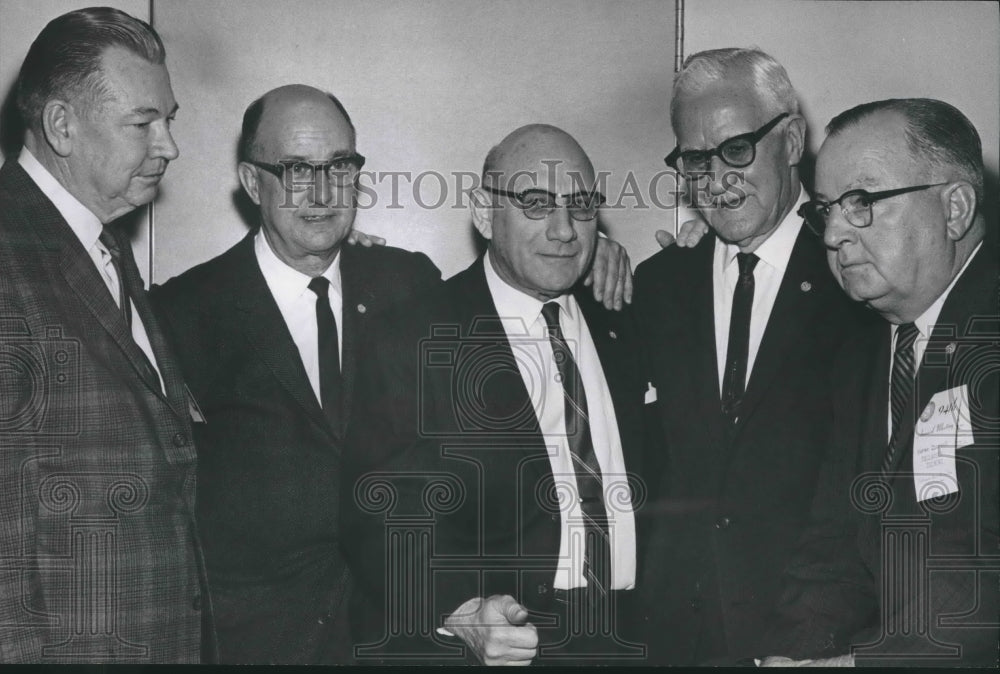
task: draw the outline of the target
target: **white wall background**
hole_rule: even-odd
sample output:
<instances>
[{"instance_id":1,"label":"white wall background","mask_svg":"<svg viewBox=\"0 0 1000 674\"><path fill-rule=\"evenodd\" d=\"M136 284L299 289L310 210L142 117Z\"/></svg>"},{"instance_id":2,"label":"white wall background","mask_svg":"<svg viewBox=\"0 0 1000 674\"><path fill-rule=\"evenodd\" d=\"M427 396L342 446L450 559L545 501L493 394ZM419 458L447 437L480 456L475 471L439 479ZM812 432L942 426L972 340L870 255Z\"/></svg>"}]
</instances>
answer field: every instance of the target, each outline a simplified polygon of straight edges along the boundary
<instances>
[{"instance_id":1,"label":"white wall background","mask_svg":"<svg viewBox=\"0 0 1000 674\"><path fill-rule=\"evenodd\" d=\"M156 0L154 21L168 48L175 93L181 107L175 129L182 156L167 175L156 213L156 281L161 281L223 251L244 236L247 226L232 207L237 185L234 154L243 110L252 100L275 86L298 81L331 91L341 99L358 129L358 150L368 158L367 170L479 174L486 152L512 129L530 122L548 122L564 128L580 141L597 167L619 173L632 168L648 182L669 146L668 96L673 64L674 4L655 0L609 3L574 0L506 0L382 0L363 4L346 0L244 0L238 3L198 0ZM455 206L454 179L445 205L432 209L419 206L440 201L440 183L433 178L422 180L423 196L415 199L412 183L402 178L395 201L389 177L377 185L378 205L359 212L356 227L385 237L393 245L428 253L447 277L467 266L476 255L468 208ZM671 212L609 213L604 222L612 235L636 249L655 246L652 233Z\"/></svg>"},{"instance_id":2,"label":"white wall background","mask_svg":"<svg viewBox=\"0 0 1000 674\"><path fill-rule=\"evenodd\" d=\"M235 207L234 148L244 107L264 91L287 82L304 82L330 90L342 99L359 129L358 145L372 171L479 171L486 151L510 130L524 123L544 121L561 126L578 138L599 168L614 172L608 190L616 193L629 169L645 191L674 142L667 117L674 48L674 3L663 0L374 0L368 3L334 0L153 0L153 22L165 41L174 89L181 107L175 130L182 154L168 172L156 206L153 245L142 222L134 244L143 274L152 244L153 281L162 281L225 250L243 236L247 226ZM892 96L929 96L945 99L963 110L981 131L988 170L996 187L1000 118L1000 10L995 2L871 2L787 0L685 0L685 53L721 46L757 45L783 62L800 94L816 150L829 117L857 103ZM388 238L393 245L427 252L448 276L466 266L476 253L467 211L454 207L454 192L445 207L429 210L416 204L410 184L403 180L394 209L388 179L378 185L379 206L359 213L358 227ZM88 0L0 0L0 94L6 95L31 41L48 20ZM627 246L635 264L655 251L654 230L673 226L674 212L654 208L609 211L603 219L608 232ZM143 18L149 18L149 0L100 0ZM425 180L424 203L438 200L438 183Z\"/></svg>"}]
</instances>

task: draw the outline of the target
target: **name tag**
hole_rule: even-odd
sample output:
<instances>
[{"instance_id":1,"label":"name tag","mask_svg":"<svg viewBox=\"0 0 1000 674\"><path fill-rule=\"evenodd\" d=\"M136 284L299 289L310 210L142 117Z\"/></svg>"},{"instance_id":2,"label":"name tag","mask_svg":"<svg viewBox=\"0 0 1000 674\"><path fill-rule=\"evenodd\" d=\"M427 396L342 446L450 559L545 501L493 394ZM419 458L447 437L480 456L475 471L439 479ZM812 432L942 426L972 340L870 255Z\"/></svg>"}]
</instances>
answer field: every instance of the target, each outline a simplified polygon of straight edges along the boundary
<instances>
[{"instance_id":1,"label":"name tag","mask_svg":"<svg viewBox=\"0 0 1000 674\"><path fill-rule=\"evenodd\" d=\"M969 409L967 384L936 393L921 412L914 428L913 459L914 486L918 502L959 492L955 458L956 450L975 443Z\"/></svg>"}]
</instances>

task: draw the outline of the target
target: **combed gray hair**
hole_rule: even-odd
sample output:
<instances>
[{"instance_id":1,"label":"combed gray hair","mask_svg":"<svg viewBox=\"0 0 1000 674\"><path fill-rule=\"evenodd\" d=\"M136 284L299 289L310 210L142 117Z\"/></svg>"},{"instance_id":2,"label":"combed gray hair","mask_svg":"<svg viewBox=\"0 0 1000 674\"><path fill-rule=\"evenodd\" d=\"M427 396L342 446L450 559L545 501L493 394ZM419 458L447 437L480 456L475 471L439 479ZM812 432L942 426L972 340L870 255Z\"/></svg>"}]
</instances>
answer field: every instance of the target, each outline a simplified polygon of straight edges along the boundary
<instances>
[{"instance_id":1,"label":"combed gray hair","mask_svg":"<svg viewBox=\"0 0 1000 674\"><path fill-rule=\"evenodd\" d=\"M680 98L698 93L709 85L722 80L741 80L750 83L758 94L769 115L774 116L783 112L794 114L799 113L799 105L796 93L783 66L768 54L754 48L723 48L698 52L686 58L680 70L674 77L670 110L671 122L675 130L678 104Z\"/></svg>"},{"instance_id":2,"label":"combed gray hair","mask_svg":"<svg viewBox=\"0 0 1000 674\"><path fill-rule=\"evenodd\" d=\"M47 102L53 98L73 98L86 109L93 109L103 101L107 93L102 68L102 56L109 47L120 47L154 64L163 64L166 53L160 38L150 25L119 10L105 7L93 7L70 12L50 21L37 37L29 49L21 68L16 86L16 98L18 110L25 125L30 129L40 130L42 110Z\"/></svg>"},{"instance_id":3,"label":"combed gray hair","mask_svg":"<svg viewBox=\"0 0 1000 674\"><path fill-rule=\"evenodd\" d=\"M842 112L833 118L826 129L829 136L834 136L879 112L893 112L901 115L907 121L903 131L912 157L935 168L945 169L950 168L961 178L973 186L977 199L981 204L984 197L984 169L980 136L972 123L963 113L953 106L940 100L923 98L889 99L866 103Z\"/></svg>"}]
</instances>

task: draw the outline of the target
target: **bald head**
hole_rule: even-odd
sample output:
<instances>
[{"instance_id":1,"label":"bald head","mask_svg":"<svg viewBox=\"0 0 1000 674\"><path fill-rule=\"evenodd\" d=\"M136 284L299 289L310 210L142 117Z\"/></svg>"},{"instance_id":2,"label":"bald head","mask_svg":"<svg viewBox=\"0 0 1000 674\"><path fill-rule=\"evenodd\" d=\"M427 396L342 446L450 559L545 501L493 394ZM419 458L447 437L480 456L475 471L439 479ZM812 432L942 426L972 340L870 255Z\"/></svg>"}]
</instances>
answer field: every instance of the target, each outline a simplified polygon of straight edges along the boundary
<instances>
[{"instance_id":1,"label":"bald head","mask_svg":"<svg viewBox=\"0 0 1000 674\"><path fill-rule=\"evenodd\" d=\"M594 169L584 150L572 136L557 127L544 124L531 124L519 128L510 133L487 154L483 170L483 183L511 191L521 191L530 187L538 187L554 193L570 193L576 191L593 189ZM555 183L547 187L540 183L544 181Z\"/></svg>"},{"instance_id":2,"label":"bald head","mask_svg":"<svg viewBox=\"0 0 1000 674\"><path fill-rule=\"evenodd\" d=\"M539 300L546 301L568 293L584 275L592 260L597 230L596 201L591 195L594 189L595 171L585 152L572 136L553 126L536 124L519 128L506 137L490 151L484 165L483 187L477 190L472 219L478 230L489 242L489 261L497 275L510 286Z\"/></svg>"},{"instance_id":3,"label":"bald head","mask_svg":"<svg viewBox=\"0 0 1000 674\"><path fill-rule=\"evenodd\" d=\"M260 149L261 126L266 116L270 121L284 119L291 109L326 111L327 115L341 118L343 123L348 127L353 141L355 134L355 128L346 110L337 98L332 94L304 84L290 84L273 89L251 103L244 114L238 152L238 161L245 161L261 157Z\"/></svg>"}]
</instances>

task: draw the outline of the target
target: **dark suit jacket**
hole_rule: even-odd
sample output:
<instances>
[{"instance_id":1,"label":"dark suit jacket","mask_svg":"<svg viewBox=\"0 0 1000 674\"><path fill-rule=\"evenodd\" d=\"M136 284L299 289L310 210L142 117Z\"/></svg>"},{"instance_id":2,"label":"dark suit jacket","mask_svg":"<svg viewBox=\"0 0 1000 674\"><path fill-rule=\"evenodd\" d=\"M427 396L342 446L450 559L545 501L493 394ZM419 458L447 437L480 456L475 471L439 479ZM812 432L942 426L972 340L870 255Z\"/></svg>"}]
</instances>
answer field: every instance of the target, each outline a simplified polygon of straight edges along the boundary
<instances>
[{"instance_id":1,"label":"dark suit jacket","mask_svg":"<svg viewBox=\"0 0 1000 674\"><path fill-rule=\"evenodd\" d=\"M188 407L179 369L144 295L134 301L149 336L167 392L145 373L142 354L92 260L61 215L13 158L0 169L0 431L0 662L198 662L200 657L203 568L194 524L195 458ZM125 274L141 284L129 244L120 236Z\"/></svg>"},{"instance_id":2,"label":"dark suit jacket","mask_svg":"<svg viewBox=\"0 0 1000 674\"><path fill-rule=\"evenodd\" d=\"M693 251L669 247L638 266L636 276L635 308L645 352L647 378L657 390L657 402L649 409L652 433L645 475L656 497L646 512L651 535L644 596L651 600L650 623L654 661L691 665L745 653L757 644L778 592L780 575L806 523L831 422L829 357L862 319L832 278L821 242L804 227L796 240L751 373L737 426L731 430L721 411L714 329L712 264L715 236L707 235Z\"/></svg>"},{"instance_id":3,"label":"dark suit jacket","mask_svg":"<svg viewBox=\"0 0 1000 674\"><path fill-rule=\"evenodd\" d=\"M203 532L222 663L343 663L350 657L346 599L352 582L341 552L337 516L343 429L331 428L315 397L295 345L257 263L251 233L230 250L153 290L153 297L177 349L186 378L207 422L194 427L199 447L198 520ZM391 248L342 247L344 424L349 416L359 348L366 340L370 316L439 281L441 275L426 256Z\"/></svg>"},{"instance_id":4,"label":"dark suit jacket","mask_svg":"<svg viewBox=\"0 0 1000 674\"><path fill-rule=\"evenodd\" d=\"M827 657L847 653L853 645L858 665L911 666L969 665L997 667L1000 640L998 592L1000 588L1000 439L1000 345L1000 310L997 249L984 245L949 294L919 366L913 396L905 411L901 428L905 429L890 472L884 478L879 471L887 448L888 385L891 365L890 327L883 322L855 335L838 354L835 387L835 425L811 524L789 569L778 617L761 653L794 657ZM958 492L918 503L913 476L914 425L935 393L967 385L974 444L956 450Z\"/></svg>"},{"instance_id":5,"label":"dark suit jacket","mask_svg":"<svg viewBox=\"0 0 1000 674\"><path fill-rule=\"evenodd\" d=\"M359 636L373 646L362 651L364 657L422 653L432 658L461 657L461 649L450 650L434 628L470 597L510 594L533 611L547 615L552 609L554 576L560 543L560 524L550 464L535 414L489 292L481 258L421 302L401 308L379 324L359 375L355 412L349 432L345 472L355 489L343 491L343 531L351 543L348 555L365 588L369 612L356 612ZM605 311L587 291L576 295L596 346L613 399L628 473L641 471L641 382L629 314ZM386 538L396 541L394 564L386 565ZM535 617L544 643L549 618Z\"/></svg>"}]
</instances>

